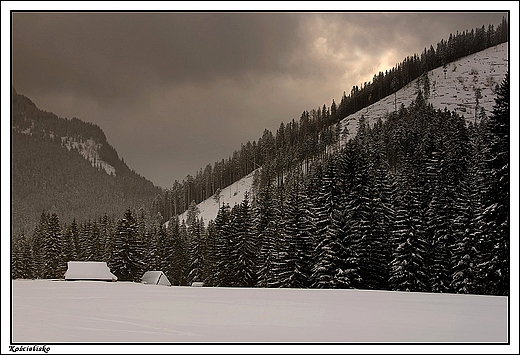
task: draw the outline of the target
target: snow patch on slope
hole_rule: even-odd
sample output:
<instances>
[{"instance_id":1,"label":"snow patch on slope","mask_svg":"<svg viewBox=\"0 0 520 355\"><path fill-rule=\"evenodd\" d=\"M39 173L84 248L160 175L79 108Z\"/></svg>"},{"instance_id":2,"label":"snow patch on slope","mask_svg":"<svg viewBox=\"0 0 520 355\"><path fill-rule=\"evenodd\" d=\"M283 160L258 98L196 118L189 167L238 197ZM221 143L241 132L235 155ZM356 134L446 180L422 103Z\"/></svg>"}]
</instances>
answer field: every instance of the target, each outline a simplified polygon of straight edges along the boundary
<instances>
[{"instance_id":1,"label":"snow patch on slope","mask_svg":"<svg viewBox=\"0 0 520 355\"><path fill-rule=\"evenodd\" d=\"M111 165L104 161L100 159L99 151L102 145L103 144L97 142L92 139L88 139L82 142L78 142L78 141L72 138L68 137L61 137L62 146L66 147L69 151L72 149L76 149L81 155L91 163L93 167L104 170L108 175L116 175L116 169Z\"/></svg>"},{"instance_id":2,"label":"snow patch on slope","mask_svg":"<svg viewBox=\"0 0 520 355\"><path fill-rule=\"evenodd\" d=\"M209 198L197 205L200 211L199 217L201 217L206 224L210 220L214 220L218 213L220 206L227 204L232 208L232 207L241 203L244 198L245 193L248 192L251 199L252 194L251 188L252 189L254 174L259 170L257 169L245 177L225 188L221 192L218 201L215 199L215 195ZM187 215L187 211L179 215L179 221L186 220Z\"/></svg>"}]
</instances>

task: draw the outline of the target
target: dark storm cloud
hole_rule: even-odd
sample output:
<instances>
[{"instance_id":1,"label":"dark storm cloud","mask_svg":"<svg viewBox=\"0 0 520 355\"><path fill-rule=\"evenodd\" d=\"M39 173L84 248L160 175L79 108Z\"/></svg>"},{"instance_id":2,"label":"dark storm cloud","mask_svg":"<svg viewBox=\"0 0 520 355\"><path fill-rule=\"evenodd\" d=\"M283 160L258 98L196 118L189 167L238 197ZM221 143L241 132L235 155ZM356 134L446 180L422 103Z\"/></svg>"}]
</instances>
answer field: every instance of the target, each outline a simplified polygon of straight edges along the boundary
<instances>
[{"instance_id":1,"label":"dark storm cloud","mask_svg":"<svg viewBox=\"0 0 520 355\"><path fill-rule=\"evenodd\" d=\"M286 53L290 53L295 43L295 33L297 29L297 17L290 14L271 14L267 15L228 13L14 13L13 18L13 75L16 85L33 85L42 90L70 90L105 101L135 97L151 86L162 85L181 85L186 82L208 82L220 77L235 77L250 72L277 72L284 69Z\"/></svg>"},{"instance_id":2,"label":"dark storm cloud","mask_svg":"<svg viewBox=\"0 0 520 355\"><path fill-rule=\"evenodd\" d=\"M456 32L499 23L504 13L177 13L14 13L12 19L12 59L13 83L17 91L28 96L41 108L64 117L75 117L101 125L110 142L131 167L157 184L167 188L176 179L180 180L208 164L227 157L243 143L258 139L265 128L275 131L280 123L299 118L301 112L339 101L343 92L372 79L377 72L389 69L409 55L417 53Z\"/></svg>"}]
</instances>

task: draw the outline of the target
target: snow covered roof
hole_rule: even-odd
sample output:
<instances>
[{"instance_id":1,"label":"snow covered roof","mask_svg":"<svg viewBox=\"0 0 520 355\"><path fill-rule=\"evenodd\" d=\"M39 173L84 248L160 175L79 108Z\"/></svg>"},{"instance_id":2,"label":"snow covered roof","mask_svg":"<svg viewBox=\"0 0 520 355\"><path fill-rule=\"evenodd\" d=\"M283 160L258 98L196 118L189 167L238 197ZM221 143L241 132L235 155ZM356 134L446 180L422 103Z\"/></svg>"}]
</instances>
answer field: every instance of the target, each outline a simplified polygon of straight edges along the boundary
<instances>
[{"instance_id":1,"label":"snow covered roof","mask_svg":"<svg viewBox=\"0 0 520 355\"><path fill-rule=\"evenodd\" d=\"M147 271L142 277L141 283L147 284L160 285L171 286L170 282L166 276L162 271Z\"/></svg>"},{"instance_id":2,"label":"snow covered roof","mask_svg":"<svg viewBox=\"0 0 520 355\"><path fill-rule=\"evenodd\" d=\"M71 261L66 264L68 264L68 268L64 276L66 280L91 280L112 281L116 281L117 277L109 271L110 270L105 262L79 261Z\"/></svg>"}]
</instances>

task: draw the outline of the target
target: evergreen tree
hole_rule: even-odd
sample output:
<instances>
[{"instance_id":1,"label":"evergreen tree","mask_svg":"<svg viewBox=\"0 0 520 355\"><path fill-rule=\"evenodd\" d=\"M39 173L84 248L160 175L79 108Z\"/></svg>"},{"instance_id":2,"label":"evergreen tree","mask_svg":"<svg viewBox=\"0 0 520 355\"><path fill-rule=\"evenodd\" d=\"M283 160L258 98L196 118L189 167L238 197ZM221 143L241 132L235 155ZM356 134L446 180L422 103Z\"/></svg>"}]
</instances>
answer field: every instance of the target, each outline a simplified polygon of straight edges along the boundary
<instances>
[{"instance_id":1,"label":"evergreen tree","mask_svg":"<svg viewBox=\"0 0 520 355\"><path fill-rule=\"evenodd\" d=\"M12 250L11 265L11 279L30 279L34 277L33 260L31 247L30 243L25 235L21 233L21 235L13 240Z\"/></svg>"},{"instance_id":2,"label":"evergreen tree","mask_svg":"<svg viewBox=\"0 0 520 355\"><path fill-rule=\"evenodd\" d=\"M111 256L108 264L111 271L122 281L139 281L143 273L143 268L142 251L139 244L138 237L138 230L137 223L132 212L129 208L125 213L124 217L118 221L115 233L113 237L113 246Z\"/></svg>"},{"instance_id":3,"label":"evergreen tree","mask_svg":"<svg viewBox=\"0 0 520 355\"><path fill-rule=\"evenodd\" d=\"M284 254L282 260L283 265L279 277L281 287L302 288L307 288L311 286L311 277L313 261L312 255L314 248L312 221L309 201L304 189L303 178L301 171L297 170L289 177L288 190L286 204L286 210L285 223L283 231L282 238L284 245Z\"/></svg>"},{"instance_id":4,"label":"evergreen tree","mask_svg":"<svg viewBox=\"0 0 520 355\"><path fill-rule=\"evenodd\" d=\"M111 254L112 244L113 226L113 222L106 213L105 213L101 219L100 226L101 244L103 254L101 259L106 262L109 260Z\"/></svg>"},{"instance_id":5,"label":"evergreen tree","mask_svg":"<svg viewBox=\"0 0 520 355\"><path fill-rule=\"evenodd\" d=\"M92 247L90 238L92 225L90 220L86 222L84 222L80 225L79 232L77 235L76 245L77 249L77 255L78 261L84 261L91 260L92 254Z\"/></svg>"},{"instance_id":6,"label":"evergreen tree","mask_svg":"<svg viewBox=\"0 0 520 355\"><path fill-rule=\"evenodd\" d=\"M219 210L215 222L216 240L218 253L216 253L217 265L216 286L226 287L232 285L232 276L231 272L232 266L232 241L230 220L231 218L231 212L229 204L223 204Z\"/></svg>"},{"instance_id":7,"label":"evergreen tree","mask_svg":"<svg viewBox=\"0 0 520 355\"><path fill-rule=\"evenodd\" d=\"M342 230L341 219L344 209L344 200L340 185L336 159L332 158L326 163L325 170L321 179L319 174L317 177L320 182L320 188L314 200L313 217L317 239L317 243L315 253L316 262L313 266L312 278L314 287L321 288L341 288L350 286L349 282L345 280L344 255L344 250L342 238L344 234Z\"/></svg>"},{"instance_id":8,"label":"evergreen tree","mask_svg":"<svg viewBox=\"0 0 520 355\"><path fill-rule=\"evenodd\" d=\"M190 270L188 276L188 283L199 282L203 281L205 278L205 233L202 219L196 217L191 222L188 234Z\"/></svg>"},{"instance_id":9,"label":"evergreen tree","mask_svg":"<svg viewBox=\"0 0 520 355\"><path fill-rule=\"evenodd\" d=\"M266 183L259 191L257 197L254 210L255 220L255 230L259 242L257 264L257 287L271 287L276 284L275 270L277 261L277 247L279 235L279 228L278 224L279 212L277 206L277 200L274 192L273 179L268 179Z\"/></svg>"},{"instance_id":10,"label":"evergreen tree","mask_svg":"<svg viewBox=\"0 0 520 355\"><path fill-rule=\"evenodd\" d=\"M62 239L61 235L62 231L57 214L53 213L48 220L43 247L43 254L42 277L45 278L60 278L64 275L59 275L60 269L59 267L60 263L61 241Z\"/></svg>"},{"instance_id":11,"label":"evergreen tree","mask_svg":"<svg viewBox=\"0 0 520 355\"><path fill-rule=\"evenodd\" d=\"M476 185L469 186L465 184L461 186L461 190L457 195L457 199L458 213L453 222L454 241L451 247L451 258L452 272L450 289L455 293L474 294L479 294L477 281L476 277L479 252L477 249L478 241L482 238L480 229L478 228L476 218L476 211L479 210L476 194L468 190Z\"/></svg>"},{"instance_id":12,"label":"evergreen tree","mask_svg":"<svg viewBox=\"0 0 520 355\"><path fill-rule=\"evenodd\" d=\"M405 194L404 198L400 201L396 211L395 229L393 233L392 241L393 247L392 260L390 264L390 273L389 284L391 289L401 291L423 292L428 289L428 277L426 269L426 259L428 252L428 248L427 243L424 237L423 223L420 216L420 203L416 189L411 189Z\"/></svg>"},{"instance_id":13,"label":"evergreen tree","mask_svg":"<svg viewBox=\"0 0 520 355\"><path fill-rule=\"evenodd\" d=\"M430 254L428 257L428 267L429 283L431 288L431 292L440 293L450 292L451 274L451 260L450 249L452 242L450 239L453 234L451 219L453 219L454 210L453 203L448 194L448 189L445 182L440 181L441 169L440 169L442 157L437 152L433 152L432 157L427 168L428 179L432 185L432 197L427 208L425 215L425 229L426 237L429 243Z\"/></svg>"},{"instance_id":14,"label":"evergreen tree","mask_svg":"<svg viewBox=\"0 0 520 355\"><path fill-rule=\"evenodd\" d=\"M78 233L76 221L74 219L69 227L68 225L63 234L63 238L61 243L60 264L60 274L64 275L67 270L67 263L70 261L77 261L77 255L75 241Z\"/></svg>"},{"instance_id":15,"label":"evergreen tree","mask_svg":"<svg viewBox=\"0 0 520 355\"><path fill-rule=\"evenodd\" d=\"M159 270L163 271L159 265L162 256L161 243L161 239L164 236L160 236L159 228L154 223L146 233L146 239L144 240L146 253L145 258L146 270Z\"/></svg>"},{"instance_id":16,"label":"evergreen tree","mask_svg":"<svg viewBox=\"0 0 520 355\"><path fill-rule=\"evenodd\" d=\"M217 270L218 264L218 257L217 259L218 252L218 238L214 221L210 220L206 229L206 255L205 262L206 270L205 274L204 285L209 286L215 286L219 283L217 278L218 274Z\"/></svg>"},{"instance_id":17,"label":"evergreen tree","mask_svg":"<svg viewBox=\"0 0 520 355\"><path fill-rule=\"evenodd\" d=\"M100 236L100 232L99 227L95 221L89 221L84 225L82 234L83 238L82 249L83 247L83 255L82 260L87 261L100 261L102 257Z\"/></svg>"},{"instance_id":18,"label":"evergreen tree","mask_svg":"<svg viewBox=\"0 0 520 355\"><path fill-rule=\"evenodd\" d=\"M246 192L234 219L233 224L235 228L234 232L235 236L235 260L234 281L235 285L245 287L253 287L256 283L256 266L257 246L254 238L251 211L248 193Z\"/></svg>"},{"instance_id":19,"label":"evergreen tree","mask_svg":"<svg viewBox=\"0 0 520 355\"><path fill-rule=\"evenodd\" d=\"M174 244L172 236L168 232L162 224L158 227L158 236L157 247L158 251L159 259L157 263L157 269L163 271L168 278L173 277L173 268L174 248Z\"/></svg>"},{"instance_id":20,"label":"evergreen tree","mask_svg":"<svg viewBox=\"0 0 520 355\"><path fill-rule=\"evenodd\" d=\"M187 247L186 243L185 224L182 229L178 216L172 217L169 222L167 232L171 235L173 247L172 268L172 276L170 280L174 285L186 285L187 255Z\"/></svg>"},{"instance_id":21,"label":"evergreen tree","mask_svg":"<svg viewBox=\"0 0 520 355\"><path fill-rule=\"evenodd\" d=\"M43 269L44 261L44 247L46 240L47 226L50 216L44 212L42 212L38 225L35 227L31 241L31 249L33 250L34 274L35 278L44 278L43 274L44 268Z\"/></svg>"},{"instance_id":22,"label":"evergreen tree","mask_svg":"<svg viewBox=\"0 0 520 355\"><path fill-rule=\"evenodd\" d=\"M493 111L488 120L484 122L484 174L486 185L483 194L483 209L479 218L483 229L484 240L482 240L478 248L481 252L481 259L479 265L479 280L485 294L507 295L509 288L509 118L509 98L510 94L509 87L509 74L507 74L498 91Z\"/></svg>"}]
</instances>

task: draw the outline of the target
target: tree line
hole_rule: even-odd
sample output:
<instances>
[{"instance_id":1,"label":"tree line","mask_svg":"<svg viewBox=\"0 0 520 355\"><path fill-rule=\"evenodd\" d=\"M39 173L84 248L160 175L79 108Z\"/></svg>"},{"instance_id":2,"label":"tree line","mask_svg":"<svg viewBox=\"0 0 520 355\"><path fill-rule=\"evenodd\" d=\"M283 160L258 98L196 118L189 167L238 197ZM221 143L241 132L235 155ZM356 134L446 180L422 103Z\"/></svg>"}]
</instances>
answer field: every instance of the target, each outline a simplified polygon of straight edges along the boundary
<instances>
[{"instance_id":1,"label":"tree line","mask_svg":"<svg viewBox=\"0 0 520 355\"><path fill-rule=\"evenodd\" d=\"M507 18L503 18L501 23L496 26L490 25L451 34L447 40L441 40L435 47L432 45L421 53L406 57L403 61L391 69L375 74L371 82L366 82L359 86L353 86L349 94L344 92L339 104L333 100L329 107L325 104L309 111L304 110L299 120L293 120L287 123L281 123L279 129L274 133L266 128L259 140L245 143L229 157L208 165L193 175L188 175L182 182L176 181L163 193L157 195L152 207L154 211L161 213L164 221L187 210L192 201L199 203L212 196L219 191L246 176L266 163L271 164L280 176L289 167L305 161L306 165L314 158L323 159L328 153L328 147L339 141L341 133L336 124L344 118L396 92L427 72L463 57L508 41L509 27Z\"/></svg>"},{"instance_id":2,"label":"tree line","mask_svg":"<svg viewBox=\"0 0 520 355\"><path fill-rule=\"evenodd\" d=\"M43 215L31 238L23 235L13 240L12 278L61 277L67 260L104 260L120 280L138 281L146 270L161 269L175 285L188 285L194 281L202 281L208 286L320 288L342 288L507 295L509 291L509 74L498 89L493 111L489 117L483 115L478 123L467 124L463 117L446 110L435 110L420 92L415 101L371 125L361 117L356 137L330 152L324 159L310 162L306 172L303 164L296 164L280 175L271 163L261 169L256 193L235 206L221 205L216 219L206 223L200 218L194 201L190 204L186 221L171 217L167 226L162 224L162 216L146 217L145 211L128 211L116 223L105 216L98 221L60 227L57 215Z\"/></svg>"}]
</instances>

